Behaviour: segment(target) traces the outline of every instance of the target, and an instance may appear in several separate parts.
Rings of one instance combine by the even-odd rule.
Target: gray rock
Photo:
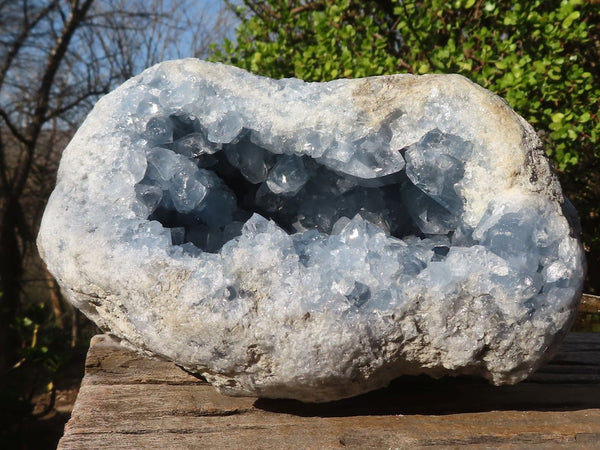
[[[203,376],[224,394],[290,398],[320,402],[352,396],[387,385],[395,377],[406,374],[481,375],[496,384],[516,383],[531,374],[570,326],[581,294],[585,257],[573,229],[577,221],[531,127],[495,95],[457,75],[400,75],[319,83],[261,78],[232,67],[190,59],[162,63],[143,72],[100,100],[65,151],[38,238],[39,251],[70,301],[101,327],[135,350],[167,359]]]

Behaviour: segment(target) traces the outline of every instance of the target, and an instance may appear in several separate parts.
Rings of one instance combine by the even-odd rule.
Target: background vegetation
[[[41,214],[52,189],[60,153],[97,98],[149,65],[164,59],[188,56],[207,57],[209,43],[222,43],[236,21],[240,25],[234,37],[211,49],[212,59],[233,64],[274,78],[295,76],[310,81],[400,73],[458,72],[500,95],[539,130],[566,191],[580,213],[589,265],[587,292],[600,292],[600,152],[598,147],[600,91],[598,61],[600,42],[600,0],[367,0],[248,0],[227,2],[237,19],[219,2],[181,0],[0,0],[0,447],[11,440],[14,445],[24,418],[32,415],[32,396],[42,389],[54,394],[56,377],[68,362],[73,348],[81,338],[82,319],[63,302],[56,283],[41,264],[34,245]]]
[[[43,415],[54,406],[57,376],[65,369],[82,334],[80,316],[62,300],[58,287],[39,259],[35,246],[35,239],[44,206],[52,189],[61,152],[81,122],[98,98],[145,68],[164,59],[188,56],[206,56],[209,44],[221,40],[230,28],[227,10],[223,4],[177,0],[0,0],[0,449],[21,446],[23,420],[33,415],[32,399],[41,392],[49,391],[49,403],[36,415]]]
[[[565,192],[575,205],[580,215],[589,267],[586,292],[600,293],[600,109],[600,0],[369,0],[316,0],[266,1],[246,0],[235,8],[241,23],[234,40],[229,40],[213,57],[262,75],[277,78],[294,76],[309,81],[325,81],[341,77],[359,77],[397,73],[459,73],[501,96],[539,131],[561,180]]]

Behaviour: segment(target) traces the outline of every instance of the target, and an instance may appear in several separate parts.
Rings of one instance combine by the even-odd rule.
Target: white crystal
[[[410,374],[478,374],[497,384],[514,383],[531,373],[572,322],[584,276],[582,248],[571,228],[576,220],[545,157],[536,133],[499,98],[461,77],[437,75],[418,77],[403,75],[319,83],[261,78],[232,67],[190,59],[167,62],[150,68],[100,100],[63,154],[57,182],[42,222],[38,243],[40,252],[68,299],[98,324],[134,349],[170,360],[205,377],[224,393],[325,401],[351,396],[387,385],[395,376]]]
[[[215,153],[221,149],[221,146],[210,143],[202,133],[195,132],[186,135],[174,142],[174,151],[177,153],[189,158],[194,157],[198,157],[202,155],[210,155]]]
[[[272,193],[279,194],[292,195],[297,193],[305,184],[309,177],[301,158],[292,155],[288,156],[287,155],[280,158],[270,172],[268,177],[266,183]]]

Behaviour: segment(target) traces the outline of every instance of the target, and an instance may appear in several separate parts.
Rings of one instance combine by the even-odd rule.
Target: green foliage
[[[55,380],[57,375],[66,365],[69,361],[71,353],[68,334],[56,327],[55,320],[51,311],[45,303],[31,303],[18,315],[10,326],[14,328],[19,338],[18,360],[7,374],[1,374],[0,395],[0,439],[16,444],[19,440],[19,429],[23,420],[33,414],[32,400],[34,395],[45,391],[52,392],[55,388]]]
[[[407,71],[413,73],[460,73],[505,98],[511,106],[536,126],[548,132],[552,141],[551,151],[560,171],[579,164],[582,144],[596,147],[600,128],[597,111],[590,111],[590,105],[597,105],[600,100],[600,86],[592,74],[596,63],[589,51],[596,45],[592,40],[593,19],[598,19],[598,5],[578,0],[550,1],[546,0],[508,1],[441,0],[390,2],[360,2],[349,0],[310,2],[301,1],[281,2],[270,0],[261,14],[250,14],[242,23],[235,42],[228,41],[216,57],[260,74],[276,78],[294,76],[309,81],[324,81],[342,77],[359,77]]]
[[[237,12],[242,21],[234,41],[226,42],[221,50],[216,50],[213,59],[230,63],[260,74],[276,78],[294,76],[309,81],[324,81],[342,77],[359,77],[404,72],[415,73],[459,73],[505,98],[514,109],[540,130],[548,152],[561,176],[563,185],[581,213],[587,247],[595,256],[589,267],[600,266],[600,122],[598,110],[600,95],[598,56],[600,45],[600,9],[597,0],[424,0],[382,1],[328,0],[262,1],[246,0]]]
[[[387,51],[387,38],[379,35],[382,21],[386,18],[372,2],[363,2],[360,13],[357,9],[358,2],[347,0],[334,2],[246,2],[251,3],[268,3],[270,7],[263,14],[247,16],[238,30],[236,42],[226,41],[222,49],[217,52],[216,59],[224,60],[254,72],[276,78],[294,76],[310,81],[321,81],[344,77],[359,77],[394,72],[395,60]],[[242,8],[237,12],[243,16],[248,12]]]
[[[593,313],[579,313],[573,326],[571,331],[582,332],[591,332],[600,333],[600,313],[595,314]]]
[[[23,364],[36,365],[39,369],[36,375],[43,386],[50,386],[55,375],[64,365],[68,360],[70,352],[68,333],[58,328],[51,310],[46,303],[32,303],[27,306],[24,313],[16,318],[15,325],[19,335],[21,344],[20,357]]]

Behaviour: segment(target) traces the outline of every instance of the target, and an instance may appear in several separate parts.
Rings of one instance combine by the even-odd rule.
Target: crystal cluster
[[[386,385],[402,374],[456,375],[479,374],[497,384],[518,382],[532,372],[569,326],[580,295],[583,276],[583,252],[575,235],[577,219],[546,160],[535,132],[499,98],[459,76],[393,76],[319,83],[261,78],[232,67],[195,60],[180,60],[152,67],[100,100],[63,155],[56,189],[47,206],[38,241],[41,253],[69,299],[100,326],[136,350],[165,358],[205,377],[224,393],[325,401],[351,396]]]

